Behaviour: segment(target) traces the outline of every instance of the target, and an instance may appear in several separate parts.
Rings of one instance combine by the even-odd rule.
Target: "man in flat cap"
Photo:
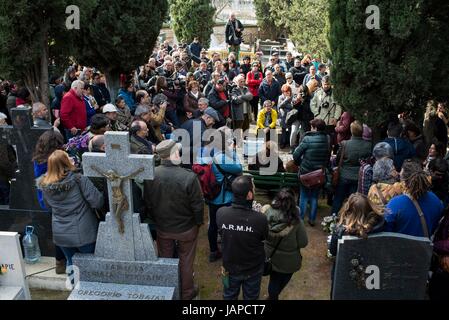
[[[178,165],[181,161],[180,152],[180,145],[172,140],[165,140],[157,145],[156,150],[161,159],[161,165],[155,168],[154,180],[145,182],[144,191],[146,208],[155,224],[157,232],[157,244],[159,257],[166,258],[173,258],[176,244],[180,262],[181,286],[181,299],[190,300],[197,296],[199,290],[194,286],[193,271],[193,265],[195,257],[199,227],[203,224],[204,206],[204,200],[199,182],[195,173]]]

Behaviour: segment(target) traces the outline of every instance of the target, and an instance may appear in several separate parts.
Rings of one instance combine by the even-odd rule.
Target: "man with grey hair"
[[[105,140],[104,135],[97,135],[92,138],[91,143],[92,149],[91,147],[91,152],[104,153],[105,153]]]
[[[64,96],[61,103],[60,117],[66,134],[66,138],[69,139],[81,133],[86,129],[87,125],[87,116],[86,107],[83,99],[83,95],[84,81],[77,80],[72,83],[70,91],[66,94]]]
[[[234,12],[230,14],[230,17],[226,25],[225,33],[226,39],[226,43],[228,44],[229,48],[229,52],[234,52],[236,55],[237,59],[238,59],[240,51],[240,45],[242,42],[242,33],[244,29],[244,27],[242,23],[237,19],[235,14]]]
[[[34,126],[40,128],[52,128],[52,126],[49,121],[49,114],[48,109],[44,104],[40,102],[37,102],[33,104],[32,109],[32,113],[34,122]],[[59,132],[60,131],[56,128],[60,125],[60,118],[56,119],[53,126],[55,130]]]

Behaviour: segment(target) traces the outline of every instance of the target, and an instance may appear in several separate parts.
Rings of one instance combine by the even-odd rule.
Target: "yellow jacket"
[[[266,127],[264,125],[266,117],[266,109],[264,108],[259,112],[257,122],[257,129],[265,129]],[[276,129],[277,114],[276,110],[272,109],[271,112],[271,124],[268,126],[272,129]]]

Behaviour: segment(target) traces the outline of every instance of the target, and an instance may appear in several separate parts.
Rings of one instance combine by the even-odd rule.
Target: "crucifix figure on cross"
[[[105,132],[105,153],[84,153],[82,162],[84,175],[91,177],[106,178],[108,189],[109,206],[110,210],[106,217],[106,221],[100,224],[100,229],[108,231],[101,233],[109,235],[105,238],[98,238],[96,250],[102,251],[110,248],[109,243],[114,243],[116,246],[115,250],[105,252],[104,255],[127,261],[134,261],[137,254],[133,252],[130,248],[134,248],[135,234],[140,228],[140,223],[134,222],[133,218],[134,212],[132,186],[133,180],[143,181],[144,180],[152,180],[154,176],[154,157],[151,155],[142,155],[130,154],[130,148],[129,133],[125,132]]]
[[[119,233],[123,234],[125,230],[124,229],[124,225],[122,217],[123,212],[129,209],[129,204],[128,200],[126,196],[122,190],[122,182],[126,179],[131,179],[144,171],[144,168],[140,168],[134,172],[130,174],[125,176],[121,176],[113,170],[109,170],[106,172],[103,171],[96,166],[92,164],[91,168],[107,179],[111,183],[112,193],[112,204],[111,211],[115,216],[115,218],[119,227]]]

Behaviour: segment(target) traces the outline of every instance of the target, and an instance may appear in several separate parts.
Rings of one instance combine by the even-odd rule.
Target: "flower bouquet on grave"
[[[334,214],[333,215],[324,217],[322,222],[321,225],[323,229],[327,234],[328,232],[327,243],[327,247],[329,248],[332,235],[332,234],[335,230],[337,226],[337,216],[338,215]],[[328,248],[327,253],[327,257],[329,258],[333,258]]]
[[[75,162],[75,166],[80,167],[81,164],[82,154],[88,151],[89,151],[88,145],[89,147],[90,138],[88,132],[87,132],[83,134],[82,135],[71,138],[63,147],[70,157],[74,159]]]
[[[330,235],[333,233],[337,225],[337,215],[335,214],[330,215],[332,216],[328,216],[324,217],[322,222],[321,225],[324,231]]]
[[[262,210],[263,205],[255,201],[253,201],[252,210],[256,211],[257,212],[261,212]]]

